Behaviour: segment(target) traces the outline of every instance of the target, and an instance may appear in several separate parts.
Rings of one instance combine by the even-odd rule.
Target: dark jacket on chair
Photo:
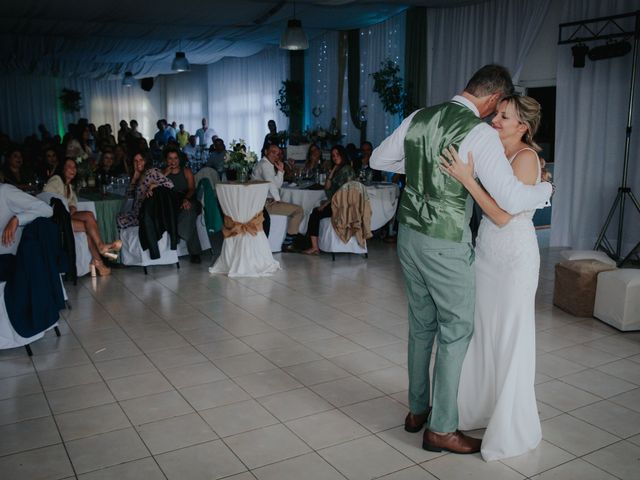
[[[66,258],[61,246],[58,226],[49,218],[38,218],[24,228],[16,255],[2,255],[14,264],[15,270],[9,273],[4,295],[6,309],[14,330],[23,337],[28,338],[46,330],[58,321],[60,310],[64,308],[64,296],[60,276]]]
[[[139,215],[139,238],[141,246],[144,250],[149,250],[149,255],[151,259],[156,259],[160,258],[160,254],[158,246],[158,242],[166,231],[169,235],[170,239],[170,248],[176,251],[179,240],[178,233],[177,220],[179,212],[179,198],[173,190],[165,187],[160,186],[153,189],[153,195],[144,200],[142,203]]]
[[[71,217],[63,202],[58,198],[52,197],[49,203],[53,209],[53,216],[50,218],[58,225],[61,243],[61,247],[65,252],[67,260],[67,264],[63,271],[66,272],[65,279],[76,283],[77,279],[75,244],[75,240],[73,232]]]

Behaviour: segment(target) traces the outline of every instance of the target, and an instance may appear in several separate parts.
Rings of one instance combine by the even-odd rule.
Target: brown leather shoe
[[[414,414],[410,412],[407,415],[405,419],[404,430],[410,433],[415,433],[420,431],[423,427],[429,416],[431,410],[430,406],[425,413],[421,414]]]
[[[470,454],[479,452],[481,448],[481,444],[482,440],[467,436],[458,430],[454,432],[441,435],[436,434],[429,430],[425,430],[423,437],[423,449],[434,452],[448,451],[453,453],[464,454]]]

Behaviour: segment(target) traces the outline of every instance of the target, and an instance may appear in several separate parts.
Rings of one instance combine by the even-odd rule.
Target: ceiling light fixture
[[[590,49],[583,43],[579,43],[572,47],[573,65],[574,68],[585,68],[585,60],[586,56]]]
[[[309,48],[309,43],[306,34],[302,28],[301,21],[295,18],[295,0],[293,3],[293,18],[288,20],[287,26],[281,37],[280,44],[280,48],[288,50],[305,50]]]
[[[173,71],[177,72],[190,71],[190,65],[186,57],[185,52],[176,52],[175,57],[172,63],[171,68]]]
[[[135,80],[132,73],[133,72],[127,71],[124,75],[122,83],[122,86],[127,87],[132,87],[134,84]]]

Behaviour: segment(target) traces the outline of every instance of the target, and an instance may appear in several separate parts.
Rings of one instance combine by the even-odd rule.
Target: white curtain
[[[169,122],[175,121],[179,124],[184,124],[185,130],[193,134],[201,127],[201,119],[208,116],[208,70],[206,66],[192,66],[190,71],[175,75],[171,75],[163,76],[166,102],[166,117]]]
[[[308,97],[305,128],[309,127],[314,128],[319,127],[328,128],[332,118],[337,118],[338,110],[341,106],[341,102],[338,102],[337,94],[338,90],[338,54],[339,32],[329,32],[310,41],[310,47],[306,54],[305,75],[308,86],[306,90]]]
[[[283,81],[288,78],[289,67],[288,52],[277,48],[270,48],[250,57],[242,58],[228,58],[208,66],[208,87],[209,123],[225,141],[227,145],[234,139],[243,138],[248,144],[250,149],[259,155],[267,130],[267,123],[270,118],[275,120],[280,131],[288,128],[288,120],[280,111],[275,103]]]
[[[460,7],[427,9],[427,45],[429,53],[427,95],[429,105],[446,101],[463,89],[467,81],[476,70],[485,64],[500,63],[509,69],[516,83],[525,60],[545,17],[551,0],[491,0],[486,2]]]
[[[384,111],[381,103],[378,94],[373,92],[373,79],[370,74],[379,70],[382,62],[388,59],[392,60],[400,66],[399,76],[404,78],[405,24],[406,13],[401,13],[381,23],[361,30],[360,43],[360,59],[361,63],[360,76],[360,105],[367,105],[368,116],[367,133],[367,139],[377,145],[392,132],[401,122],[402,114],[389,114]]]
[[[138,87],[123,87],[120,80],[97,80],[78,78],[58,78],[11,74],[13,75],[0,75],[0,95],[2,107],[0,111],[0,130],[9,135],[13,140],[21,142],[25,136],[36,133],[38,124],[43,123],[52,134],[65,132],[68,124],[74,122],[83,117],[98,125],[108,123],[112,125],[114,132],[118,129],[118,122],[122,119],[130,120],[134,118],[139,122],[140,130],[147,138],[154,133],[156,120],[164,115],[164,106],[161,88],[155,88],[150,92],[145,92]],[[67,113],[62,111],[58,99],[63,88],[79,91],[82,95],[82,107],[79,112]]]
[[[630,53],[624,57],[592,62],[588,58],[584,69],[573,69],[572,64],[571,45],[558,46],[555,164],[555,181],[557,189],[553,199],[551,246],[570,246],[574,248],[592,248],[613,202],[621,182],[632,57]],[[560,22],[577,21],[599,17],[633,12],[638,9],[638,0],[567,0]],[[636,198],[640,199],[640,144],[638,128],[640,121],[640,85],[636,90],[630,155],[629,184]],[[640,216],[631,203],[627,200],[623,248],[624,255],[640,240]],[[614,245],[617,239],[618,211],[606,236]],[[588,46],[595,46],[604,42],[590,42]]]

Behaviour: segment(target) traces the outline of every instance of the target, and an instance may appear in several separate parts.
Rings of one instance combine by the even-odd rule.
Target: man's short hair
[[[464,90],[476,97],[481,97],[497,93],[503,96],[510,95],[513,91],[513,85],[510,73],[504,66],[494,64],[484,66],[474,73],[474,74],[467,84]]]

